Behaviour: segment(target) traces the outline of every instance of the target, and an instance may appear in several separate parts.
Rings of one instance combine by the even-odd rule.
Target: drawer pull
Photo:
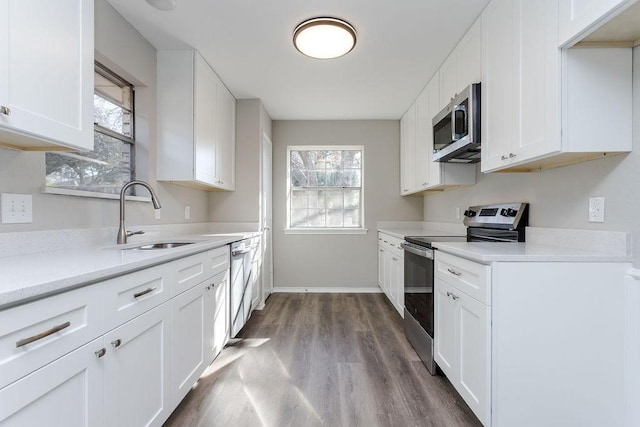
[[[460,276],[462,273],[456,271],[452,269],[448,268],[447,271],[452,274],[456,276]]]
[[[121,339],[117,339],[111,342],[111,344],[116,348],[120,346],[121,344]]]
[[[447,296],[453,298],[454,301],[458,299],[459,297],[454,294],[451,292],[447,292]]]
[[[48,330],[33,336],[23,339],[16,342],[16,348],[18,348],[26,345],[46,337],[51,335],[64,329],[70,326],[70,322],[65,322],[65,323],[55,326]]]
[[[0,106],[0,114],[4,115],[9,116],[11,115],[11,111],[9,107],[4,106]]]
[[[152,287],[154,288],[149,288],[145,290],[134,294],[133,296],[134,298],[138,298],[142,296],[146,295],[156,290],[158,288],[156,287]]]
[[[99,358],[103,357],[106,353],[106,349],[104,348],[102,348],[97,351],[95,351],[95,355]]]

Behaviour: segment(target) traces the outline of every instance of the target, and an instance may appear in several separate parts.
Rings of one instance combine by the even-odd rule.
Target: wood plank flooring
[[[272,294],[263,311],[255,311],[238,338],[228,344],[165,424],[169,426],[265,426],[269,427],[292,426],[368,426],[477,426],[481,425],[444,376],[430,376],[404,335],[401,318],[382,294]]]

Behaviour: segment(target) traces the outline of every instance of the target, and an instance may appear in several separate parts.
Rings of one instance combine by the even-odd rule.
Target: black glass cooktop
[[[412,243],[429,248],[431,248],[433,242],[466,242],[468,237],[459,235],[455,235],[453,236],[406,236],[405,240]]]

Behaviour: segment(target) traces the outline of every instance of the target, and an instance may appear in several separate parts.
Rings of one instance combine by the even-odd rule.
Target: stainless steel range
[[[404,292],[405,302],[404,319],[405,335],[433,376],[436,372],[436,365],[433,358],[434,352],[434,253],[433,242],[482,241],[497,242],[525,242],[525,229],[528,224],[528,203],[511,203],[470,207],[464,212],[465,218],[463,222],[467,227],[467,235],[455,235],[448,233],[424,236],[407,236],[402,246],[404,250]]]

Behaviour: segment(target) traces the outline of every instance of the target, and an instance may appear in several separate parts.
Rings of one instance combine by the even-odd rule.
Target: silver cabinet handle
[[[447,292],[447,296],[450,297],[452,297],[454,301],[458,299],[459,297],[454,294],[451,292]]]
[[[382,249],[379,250],[381,253],[385,251]]]
[[[398,261],[398,258],[394,257],[393,256],[393,261]]]
[[[427,186],[428,184],[429,183],[426,182],[422,183],[422,186]]]
[[[4,106],[0,106],[0,114],[4,115],[9,116],[11,115],[11,111],[9,107]]]
[[[263,228],[265,229],[263,230],[269,231],[270,229],[271,228],[267,226]]]
[[[517,155],[513,153],[509,153],[509,158],[515,158]]]
[[[503,161],[508,160],[509,157],[504,155],[501,155],[501,160]]]
[[[456,276],[460,276],[462,273],[456,271],[452,269],[448,268],[447,271],[452,274]]]
[[[28,344],[44,338],[62,330],[70,326],[70,322],[65,322],[65,323],[55,326],[50,329],[43,332],[24,339],[18,340],[16,343],[16,348],[24,346]]]
[[[133,296],[134,298],[138,298],[142,296],[146,295],[156,290],[158,288],[156,287],[152,287],[154,288],[149,288],[145,290],[134,294]]]
[[[116,348],[120,346],[122,342],[121,343],[121,339],[117,339],[111,342],[111,344]]]
[[[106,349],[104,348],[102,348],[96,351],[95,350],[95,354],[98,358],[102,358],[106,353]]]

